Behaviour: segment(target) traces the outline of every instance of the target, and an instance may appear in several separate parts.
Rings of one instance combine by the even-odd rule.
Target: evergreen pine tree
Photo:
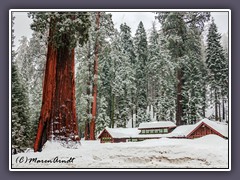
[[[215,111],[215,120],[217,121],[221,120],[221,117],[219,117],[220,111],[219,113],[220,107],[221,99],[225,97],[227,97],[228,91],[228,66],[225,54],[220,42],[221,38],[221,36],[218,32],[217,27],[213,19],[212,18],[212,22],[210,25],[208,32],[207,38],[206,61],[209,73],[209,78],[211,86],[211,89],[214,97]]]
[[[90,25],[88,12],[32,12],[28,14],[33,18],[33,22],[31,26],[32,29],[43,34],[49,28],[48,46],[46,66],[44,79],[43,94],[43,100],[36,139],[34,145],[34,151],[40,151],[44,143],[48,140],[58,140],[64,143],[70,141],[79,141],[80,139],[78,135],[78,127],[76,114],[75,83],[75,67],[74,56],[75,54],[74,49],[78,42],[81,46],[88,40],[88,29]]]
[[[188,39],[186,43],[186,48],[188,57],[185,62],[183,73],[184,72],[183,100],[184,106],[183,110],[183,114],[184,114],[183,118],[188,124],[192,124],[196,123],[196,120],[198,120],[203,117],[204,113],[203,114],[203,110],[205,103],[205,89],[206,73],[205,71],[202,51],[201,38],[199,30],[193,25],[188,28]]]
[[[157,18],[162,25],[163,32],[166,37],[167,41],[167,46],[170,52],[171,56],[175,61],[175,72],[177,77],[176,94],[177,98],[176,99],[176,124],[179,125],[186,123],[186,119],[184,119],[185,113],[187,109],[186,104],[187,100],[185,99],[184,92],[184,84],[186,80],[183,78],[185,77],[184,72],[186,68],[186,65],[190,57],[189,50],[188,52],[189,46],[188,42],[189,36],[188,31],[189,27],[193,26],[197,28],[199,32],[202,32],[204,27],[204,22],[209,20],[210,14],[209,12],[161,12],[157,14]]]
[[[92,93],[93,81],[94,77],[93,73],[94,59],[94,55],[96,39],[97,36],[96,31],[96,13],[94,12],[89,13],[89,18],[91,22],[91,26],[88,31],[89,37],[88,42],[83,46],[77,48],[76,53],[77,72],[76,79],[77,79],[76,83],[77,111],[79,115],[79,121],[80,130],[83,132],[88,130],[83,128],[89,123],[92,118],[91,111]],[[111,62],[109,54],[110,54],[110,45],[111,37],[113,33],[113,24],[111,14],[103,12],[100,12],[100,28],[98,32],[98,41],[99,45],[98,56],[99,59],[98,64],[98,82],[97,89],[98,91],[97,110],[101,108],[101,97],[105,97],[106,102],[107,104],[106,108],[106,112],[109,116],[110,112],[109,108],[110,100],[110,85],[109,83],[111,76],[109,76],[109,63]],[[99,130],[98,123],[97,124],[98,118],[103,111],[97,111],[96,124],[96,129]],[[88,132],[84,135],[87,136]]]
[[[19,71],[15,60],[16,56],[16,54],[14,50],[13,50],[12,51],[11,72],[11,113],[12,111],[11,120],[11,129],[12,139],[11,144],[13,148],[17,148],[17,151],[19,151],[29,147],[30,143],[31,143],[30,138],[30,131],[29,110],[28,99],[26,94],[26,90],[23,85],[22,81],[22,77],[19,75]],[[13,26],[15,17],[13,15],[11,21],[12,44],[12,50],[14,45],[14,39],[15,39]]]
[[[135,76],[136,82],[136,87],[137,91],[136,96],[136,111],[138,124],[141,122],[145,121],[144,113],[147,107],[147,88],[148,88],[147,84],[148,80],[147,72],[148,54],[148,45],[147,38],[143,23],[141,22],[140,22],[136,31],[136,33],[134,39],[134,43],[136,58],[136,78]]]
[[[108,127],[110,123],[110,118],[107,112],[108,107],[107,106],[107,102],[105,98],[103,96],[100,100],[100,102],[98,106],[99,107],[98,112],[99,115],[98,115],[96,123],[96,132],[99,133],[106,127]]]
[[[29,147],[30,141],[29,132],[30,128],[29,115],[27,98],[26,94],[26,90],[25,90],[23,85],[21,82],[21,77],[18,72],[17,67],[14,61],[12,61],[12,70],[11,68],[12,76],[12,104],[12,144],[13,146],[17,146],[19,148],[24,148],[22,149]]]
[[[167,120],[174,120],[176,101],[176,87],[175,89],[176,80],[175,71],[176,63],[173,58],[172,58],[168,49],[167,48],[167,41],[165,36],[164,36],[162,31],[160,31],[159,36],[158,42],[159,46],[159,58],[152,62],[150,60],[150,67],[152,68],[152,72],[154,72],[154,77],[153,75],[156,85],[156,91],[154,103],[156,107],[157,119],[158,121]]]
[[[29,83],[29,103],[30,109],[31,131],[31,137],[33,143],[36,136],[36,135],[40,113],[42,102],[42,95],[43,83],[45,67],[47,52],[47,33],[43,34],[43,35],[37,32],[33,32],[31,39],[30,37],[28,52],[28,56],[31,62],[28,73]]]

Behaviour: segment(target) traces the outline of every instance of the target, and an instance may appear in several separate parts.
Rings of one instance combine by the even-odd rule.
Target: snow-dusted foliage
[[[82,45],[87,41],[88,37],[88,29],[90,25],[89,17],[88,12],[31,12],[27,15],[33,19],[33,24],[32,22],[31,28],[35,31],[39,32],[43,34],[46,32],[46,29],[54,29],[54,31],[53,35],[49,41],[52,41],[55,46],[55,47],[59,48],[64,46],[64,36],[68,35],[68,40],[70,43],[70,48],[74,48],[77,44],[78,43]]]
[[[24,81],[23,77],[20,72],[21,72],[19,67],[16,61],[16,55],[17,53],[13,50],[12,49],[11,72],[11,83],[12,81],[11,88],[11,119],[11,123],[12,147],[16,153],[27,148],[31,143],[30,139],[29,141],[30,135],[30,124],[29,105],[27,93],[28,93],[27,89],[28,88],[24,86],[26,81]],[[14,47],[14,28],[13,30],[14,21],[15,17],[12,17],[11,24],[12,22],[12,47]],[[24,37],[24,45],[28,46],[26,41],[27,41]],[[20,61],[19,64],[21,64]]]
[[[43,35],[37,32],[33,32],[32,37],[30,38],[28,51],[29,57],[31,60],[31,70],[28,75],[29,77],[29,99],[30,109],[31,129],[31,139],[34,140],[36,136],[37,129],[40,113],[42,102],[42,97],[43,81],[45,68],[47,49],[47,30]]]
[[[32,29],[38,31],[33,33],[31,38],[22,37],[19,46],[12,54],[15,60],[12,72],[13,94],[13,138],[22,144],[26,125],[32,130],[28,132],[28,143],[32,144],[35,138],[42,102],[42,92],[47,49],[47,43],[52,41],[56,48],[62,48],[64,38],[59,38],[67,35],[71,47],[75,47],[76,106],[77,110],[78,125],[81,137],[92,119],[92,111],[94,76],[94,62],[96,55],[96,45],[98,44],[97,106],[96,127],[96,134],[106,127],[138,127],[140,123],[152,121],[172,121],[181,124],[191,124],[203,117],[213,118],[228,121],[228,43],[226,33],[222,38],[217,29],[216,25],[213,20],[208,30],[206,46],[202,32],[205,24],[211,15],[207,12],[158,12],[155,17],[161,24],[161,30],[154,22],[150,30],[145,31],[144,24],[140,21],[134,37],[132,35],[130,26],[125,23],[119,25],[119,30],[114,29],[111,13],[100,12],[100,22],[99,29],[97,28],[96,17],[97,12],[34,12],[29,14],[33,19]],[[56,31],[50,40],[48,36],[49,30],[53,26]],[[20,118],[18,112],[20,108],[23,113]],[[19,97],[23,93],[24,100]],[[28,116],[23,122],[23,116]],[[23,106],[18,104],[21,100]],[[20,132],[18,138],[16,132]],[[25,123],[30,118],[28,124]]]
[[[145,121],[145,116],[141,113],[146,111],[147,105],[147,100],[148,76],[147,72],[148,56],[148,44],[146,32],[143,24],[141,20],[136,31],[134,39],[134,43],[136,58],[135,64],[136,70],[136,77],[135,75],[136,81],[136,90],[137,88],[136,97],[136,104],[137,124],[138,124]]]
[[[204,22],[208,21],[210,16],[210,12],[159,12],[156,17],[162,25],[163,33],[166,39],[166,46],[170,53],[171,58],[174,62],[174,69],[176,76],[176,87],[175,85],[176,93],[176,121],[177,125],[187,123],[191,123],[195,121],[204,115],[205,107],[205,88],[204,84],[206,77],[206,72],[204,72],[204,65],[202,52],[200,35],[204,28]]]
[[[47,34],[46,33],[43,35],[37,32],[33,32],[32,36],[29,41],[26,37],[22,37],[19,47],[17,48],[16,55],[15,59],[17,67],[19,70],[19,75],[21,79],[25,89],[26,93],[26,100],[29,105],[30,127],[30,142],[34,141],[38,124],[38,120],[40,115],[40,111],[42,103],[42,89],[44,69],[45,69],[46,55]]]
[[[212,98],[215,105],[215,119],[221,121],[222,119],[226,120],[224,107],[228,98],[228,56],[226,52],[223,48],[220,41],[221,40],[221,36],[218,32],[217,27],[213,19],[212,20],[212,21],[209,28],[207,38],[206,58],[206,62],[208,69],[208,74],[212,95],[213,93]],[[222,106],[222,110],[220,109]],[[222,111],[222,116],[221,114]]]
[[[30,133],[30,127],[29,112],[28,99],[26,94],[26,90],[23,83],[21,76],[19,75],[17,67],[15,61],[13,61],[12,64],[12,70],[11,68],[12,74],[12,101],[11,106],[12,104],[12,112],[11,116],[12,120],[12,145],[13,147],[18,149],[19,148],[23,149],[28,147],[31,142],[29,139]]]
[[[77,111],[80,130],[83,133],[86,122],[90,122],[92,118],[91,111],[91,107],[93,99],[92,94],[92,90],[94,79],[94,57],[96,42],[97,37],[99,44],[98,56],[99,60],[98,65],[99,70],[98,79],[98,96],[97,100],[98,104],[101,104],[101,98],[103,95],[107,104],[106,107],[109,107],[110,99],[109,89],[110,85],[106,86],[110,80],[111,76],[109,76],[109,69],[110,55],[109,57],[110,49],[110,42],[112,38],[113,34],[113,23],[110,14],[104,12],[100,12],[100,27],[98,32],[96,29],[96,12],[89,12],[89,21],[91,22],[91,26],[88,31],[88,35],[89,37],[87,42],[85,45],[76,48],[76,91]],[[104,111],[98,111],[102,107],[98,105],[98,109],[96,123],[96,129],[99,129],[98,125],[102,124],[97,122],[98,120],[98,116],[109,116],[109,113],[102,115],[100,114]],[[106,109],[107,113],[110,110]]]
[[[110,118],[108,114],[107,113],[108,108],[107,104],[108,105],[106,100],[103,96],[99,101],[98,117],[97,119],[96,126],[96,133],[99,134],[104,128],[109,126],[110,122]]]

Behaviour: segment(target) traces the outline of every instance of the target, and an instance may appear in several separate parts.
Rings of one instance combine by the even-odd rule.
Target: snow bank
[[[228,168],[228,141],[216,135],[210,135],[197,139],[174,139],[166,138],[147,140],[140,142],[116,143],[107,143],[103,144],[98,141],[81,141],[81,147],[79,144],[78,149],[71,149],[64,147],[59,143],[55,142],[47,142],[43,149],[43,151],[39,153],[35,153],[31,152],[18,154],[12,156],[12,167],[15,168]],[[73,163],[21,163],[17,162],[18,157],[32,158],[36,157],[44,160],[57,158],[62,159],[74,158]]]
[[[209,134],[209,135],[204,136],[200,138],[195,139],[196,142],[209,143],[216,144],[220,143],[227,142],[225,139],[217,135],[213,134]]]
[[[43,149],[43,151],[53,151],[60,150],[64,148],[59,142],[53,141],[48,141],[44,144]]]

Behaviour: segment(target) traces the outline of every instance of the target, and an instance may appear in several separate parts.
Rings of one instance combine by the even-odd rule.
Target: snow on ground
[[[35,153],[31,152],[23,153],[12,156],[12,168],[228,168],[228,140],[222,139],[221,137],[214,135],[208,135],[198,139],[172,139],[164,138],[152,140],[147,140],[140,142],[116,143],[107,143],[103,144],[98,141],[81,141],[81,145],[79,145],[77,149],[69,149],[60,145],[58,142],[47,142],[42,152]],[[29,158],[37,158],[37,160],[52,160],[57,157],[60,160],[67,160],[71,157],[75,158],[72,162],[66,163],[43,163],[29,162]],[[20,164],[20,159],[22,160]]]

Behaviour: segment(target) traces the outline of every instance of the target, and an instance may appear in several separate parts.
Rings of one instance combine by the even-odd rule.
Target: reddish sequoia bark
[[[36,137],[34,145],[34,150],[35,152],[41,150],[42,145],[47,141],[47,127],[48,129],[50,118],[51,120],[52,101],[55,90],[55,85],[54,81],[56,76],[56,66],[57,52],[55,48],[53,47],[52,43],[48,43],[48,49],[46,65],[44,78],[43,85],[43,89],[42,104],[39,121],[37,134]],[[50,36],[52,36],[52,31],[50,28],[49,35]]]
[[[89,123],[88,119],[85,123],[85,130],[84,134],[85,140],[89,140],[89,135],[90,131],[89,133],[90,129],[89,127]]]
[[[54,139],[59,140],[72,140],[76,141],[80,140],[78,133],[78,128],[76,114],[75,88],[74,69],[74,49],[69,49],[69,45],[68,36],[64,34],[63,39],[64,44],[63,48],[55,49],[53,45],[50,41],[48,45],[48,50],[44,83],[42,105],[37,134],[36,139],[34,145],[34,151],[40,151],[44,143],[48,140]],[[50,28],[49,36],[52,37],[53,33],[52,29]]]
[[[97,34],[96,41],[95,51],[94,68],[94,79],[93,90],[93,94],[92,111],[92,119],[90,123],[90,140],[95,140],[95,123],[96,119],[97,105],[97,84],[98,68],[98,49],[99,47],[98,36]],[[97,26],[96,29],[97,33],[98,33],[100,22],[100,12],[97,12],[96,21]]]
[[[56,87],[55,96],[53,100],[53,107],[52,111],[53,115],[50,130],[54,138],[62,140],[62,139],[67,140],[71,139],[72,140],[79,140],[78,132],[78,128],[76,114],[75,88],[74,65],[74,49],[69,49],[70,42],[68,41],[69,37],[66,35],[63,36],[64,47],[60,48],[57,52],[56,79]]]

